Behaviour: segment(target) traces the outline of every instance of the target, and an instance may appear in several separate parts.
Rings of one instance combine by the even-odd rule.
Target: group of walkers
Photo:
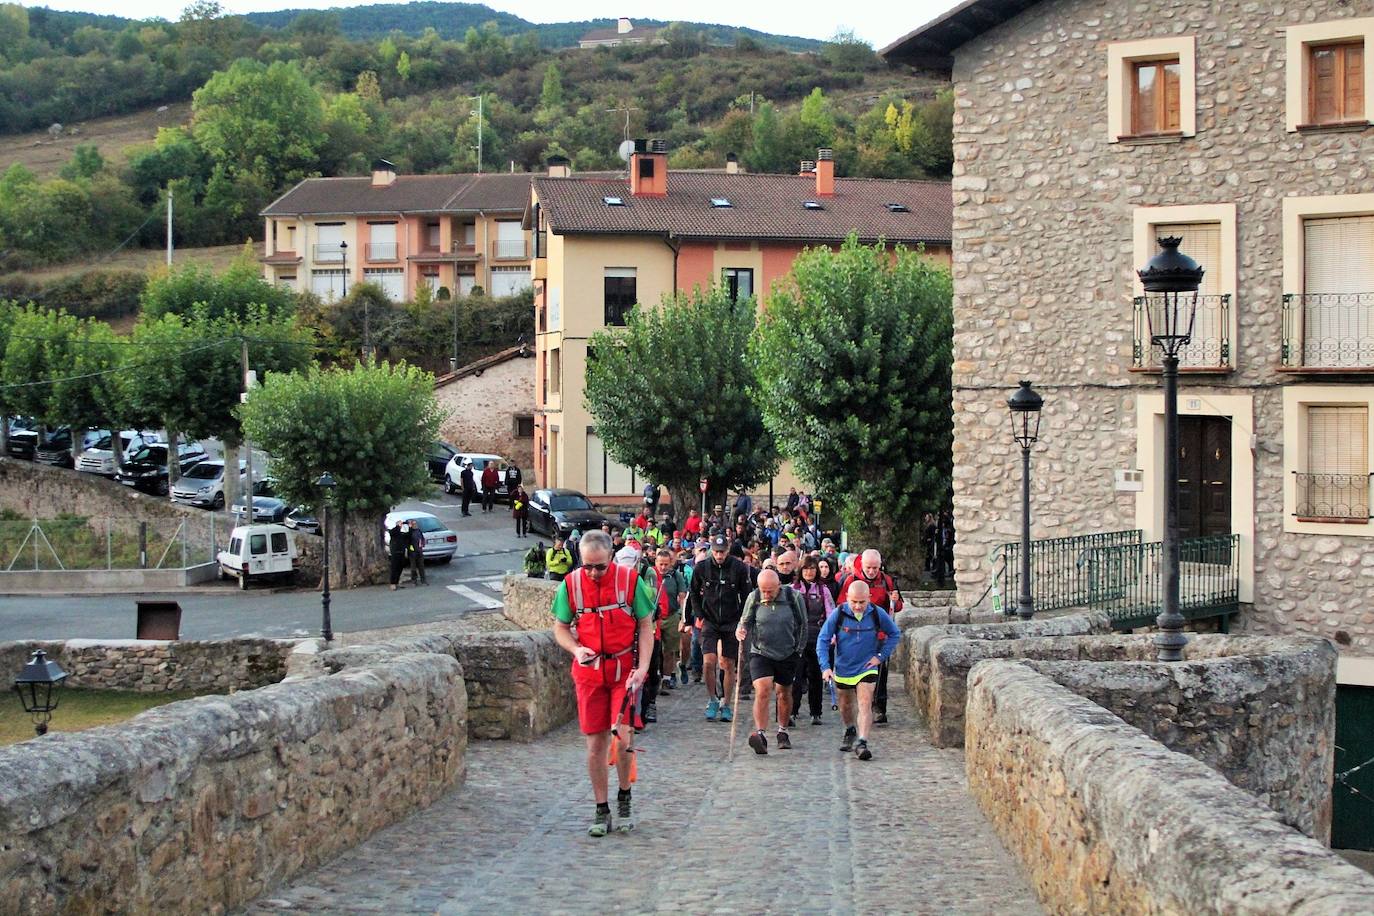
[[[903,600],[877,549],[851,554],[836,552],[833,540],[815,529],[809,498],[792,491],[788,508],[755,512],[744,493],[727,517],[721,505],[705,520],[694,510],[679,529],[665,518],[651,525],[655,503],[622,532],[588,531],[568,545],[558,540],[545,552],[541,570],[526,571],[562,580],[553,602],[557,641],[573,658],[572,673],[597,810],[588,832],[593,836],[632,829],[631,785],[634,773],[634,734],[656,722],[659,692],[704,686],[706,722],[734,723],[742,697],[751,697],[749,746],[762,757],[773,747],[781,751],[793,748],[793,730],[803,702],[812,726],[822,725],[826,692],[844,727],[837,747],[865,761],[872,759],[873,726],[887,722],[887,664],[901,637],[894,619]],[[615,814],[610,807],[608,761],[614,761],[618,782]]]

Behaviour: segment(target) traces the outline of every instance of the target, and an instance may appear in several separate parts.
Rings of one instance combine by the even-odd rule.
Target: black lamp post
[[[330,604],[331,606],[329,555],[330,537],[329,527],[330,499],[337,482],[327,470],[317,479],[316,484],[322,491],[321,501],[323,546],[322,637],[326,643],[332,642],[333,637]]]
[[[31,716],[38,737],[46,734],[53,711],[57,709],[60,693],[68,675],[57,662],[47,660],[45,650],[40,649],[35,651],[14,682],[14,689],[19,696],[26,712]]]
[[[1022,500],[1023,504],[1020,561],[1020,590],[1017,605],[1017,614],[1023,621],[1033,618],[1034,608],[1031,586],[1030,462],[1031,449],[1037,440],[1043,400],[1031,387],[1030,380],[1021,380],[1019,387],[1006,402],[1009,409],[1013,437],[1021,449],[1022,465]]]
[[[1182,661],[1187,638],[1183,631],[1184,620],[1179,609],[1180,557],[1177,533],[1178,499],[1178,422],[1177,393],[1179,353],[1190,342],[1197,309],[1197,296],[1205,270],[1178,250],[1180,237],[1158,238],[1161,250],[1138,273],[1145,292],[1146,312],[1152,345],[1159,345],[1162,351],[1162,374],[1164,383],[1165,439],[1164,481],[1165,513],[1163,538],[1164,570],[1164,592],[1161,612],[1157,618],[1158,633],[1154,636],[1159,661]]]
[[[347,251],[348,247],[346,241],[340,241],[339,246],[343,268],[342,285],[342,289],[341,298],[347,296]]]

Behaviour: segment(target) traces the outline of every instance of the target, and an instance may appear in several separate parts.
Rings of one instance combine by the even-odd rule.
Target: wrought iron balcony
[[[1325,293],[1287,294],[1283,295],[1282,348],[1283,365],[1290,368],[1374,370],[1374,292],[1368,293]]]
[[[1371,474],[1298,473],[1293,471],[1296,483],[1296,501],[1294,515],[1301,519],[1367,522],[1370,518],[1370,490]]]
[[[366,247],[367,259],[370,261],[393,261],[397,259],[397,252],[398,246],[396,242],[382,242],[378,243],[368,243]]]
[[[517,239],[496,239],[491,242],[491,256],[493,260],[527,260],[529,256],[528,240],[524,237]]]
[[[1186,369],[1227,370],[1231,368],[1230,314],[1231,294],[1198,295],[1198,304],[1191,341],[1180,353],[1180,367]],[[1134,303],[1133,368],[1143,370],[1159,370],[1158,354],[1151,343],[1148,319],[1146,313],[1146,297],[1135,297]]]
[[[317,263],[343,263],[345,259],[346,249],[338,243],[321,243],[313,245],[313,260]]]

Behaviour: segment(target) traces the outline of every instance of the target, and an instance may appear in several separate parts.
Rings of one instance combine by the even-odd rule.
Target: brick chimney
[[[619,17],[617,25],[617,33],[623,35],[633,31],[634,27],[631,20],[626,17]]]
[[[571,163],[568,158],[560,155],[549,156],[546,162],[548,169],[548,176],[558,178],[567,178],[571,176]]]
[[[799,170],[799,175],[803,177],[812,176],[816,170],[816,162],[812,160],[801,160]]]
[[[740,170],[738,157],[735,153],[731,152],[726,154],[726,174],[737,174]]]
[[[630,161],[630,184],[631,194],[636,197],[665,197],[667,193],[667,163],[666,142],[660,139],[645,140],[636,138]]]
[[[375,159],[371,167],[371,186],[375,188],[391,187],[396,181],[397,177],[394,164],[384,159]]]
[[[815,167],[816,193],[818,197],[829,197],[834,195],[835,183],[833,152],[830,148],[819,148]]]

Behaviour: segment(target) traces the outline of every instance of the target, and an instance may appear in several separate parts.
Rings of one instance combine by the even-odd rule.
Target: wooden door
[[[1178,534],[1180,539],[1231,534],[1231,422],[1228,418],[1186,416],[1179,418]]]

